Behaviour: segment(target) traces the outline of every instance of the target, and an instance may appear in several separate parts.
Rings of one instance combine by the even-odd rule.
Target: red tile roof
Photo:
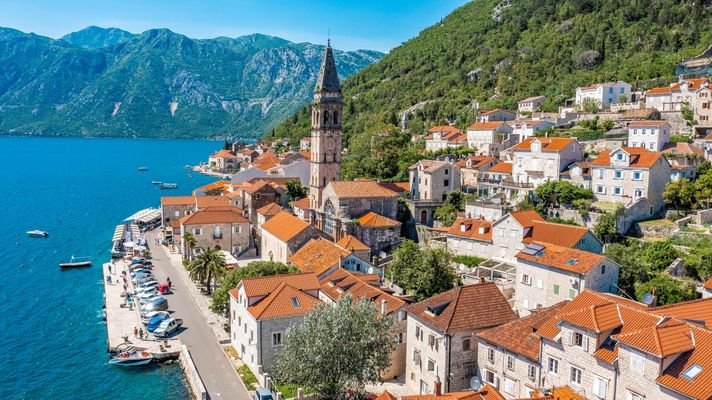
[[[266,216],[273,216],[277,214],[282,211],[282,207],[277,204],[273,202],[262,207],[257,210],[257,213]]]
[[[223,224],[244,223],[248,223],[248,219],[243,216],[243,210],[236,207],[206,207],[180,219],[181,225]]]
[[[663,357],[688,351],[695,348],[692,327],[687,323],[677,320],[668,320],[662,323],[644,328],[630,333],[615,335],[615,339],[622,343],[659,357]]]
[[[555,223],[544,221],[532,221],[531,224],[532,229],[528,231],[523,239],[523,243],[539,242],[543,242],[566,247],[573,247],[589,232],[588,228],[572,225]]]
[[[370,211],[358,218],[358,222],[361,226],[372,227],[394,227],[402,224],[401,223],[392,219],[386,217],[376,213],[372,211]]]
[[[503,324],[518,318],[507,301],[494,282],[487,282],[478,284],[458,287],[411,305],[408,310],[410,315],[442,332],[452,332],[473,330],[489,328]],[[435,313],[428,311],[433,309]]]
[[[614,152],[621,151],[621,150],[627,153],[631,156],[630,166],[638,168],[652,168],[661,156],[662,158],[662,153],[658,152],[654,152],[638,147],[623,147],[612,151]],[[612,166],[610,157],[611,151],[604,151],[598,155],[598,157],[591,162],[591,166]]]
[[[343,268],[339,268],[320,280],[321,290],[324,294],[334,301],[351,294],[354,303],[363,299],[373,302],[373,305],[380,309],[382,301],[386,300],[386,314],[389,315],[399,310],[406,305],[405,301],[394,296],[373,285],[365,280],[360,276]]]
[[[352,253],[338,246],[329,240],[322,238],[317,239],[312,239],[290,257],[289,262],[304,272],[313,272],[318,276],[327,271],[334,266],[338,266],[341,260]]]
[[[533,256],[522,251],[516,254],[517,260],[525,260],[534,263],[566,271],[582,274],[588,273],[593,268],[601,264],[606,258],[605,256],[590,252],[556,245],[538,242],[545,248]]]
[[[232,182],[225,180],[220,180],[213,182],[197,188],[193,191],[194,195],[196,191],[202,191],[204,192],[213,189],[225,189],[232,184],[230,183]]]
[[[379,197],[398,197],[398,193],[385,187],[379,183],[374,181],[334,181],[327,184],[327,186],[331,186],[336,195],[341,198],[356,198]]]
[[[457,162],[456,165],[460,167],[460,168],[479,169],[489,165],[491,163],[497,164],[498,160],[491,156],[479,156],[471,156]],[[470,163],[470,167],[467,167],[468,160]]]
[[[674,304],[652,308],[650,310],[651,313],[668,316],[692,322],[697,322],[702,324],[712,331],[712,298],[703,298],[695,300]]]
[[[314,273],[298,273],[294,274],[286,274],[258,277],[242,278],[241,283],[247,297],[262,297],[274,292],[281,283],[284,283],[299,290],[305,291],[318,290],[320,287],[317,277]]]
[[[288,242],[302,232],[311,226],[306,222],[287,212],[282,211],[260,226],[262,230],[268,232],[279,239],[284,242]]]
[[[667,124],[669,125],[667,121],[661,120],[641,120],[639,121],[631,121],[628,126],[631,127],[660,127]]]
[[[309,209],[310,203],[310,201],[308,197],[306,197],[301,199],[297,200],[292,203],[293,208],[297,208],[302,209],[304,210]]]
[[[236,156],[234,153],[228,150],[224,149],[214,153],[209,157],[213,158],[235,158]]]
[[[438,396],[431,394],[401,396],[401,400],[505,400],[505,398],[493,387],[489,384],[485,384],[482,388],[476,391],[469,391],[445,393]]]
[[[491,222],[480,219],[457,219],[447,231],[448,236],[449,235],[472,239],[477,240],[491,242],[492,240],[492,229]],[[479,232],[482,227],[483,233]]]
[[[247,311],[251,314],[258,320],[292,317],[306,314],[316,308],[318,305],[323,304],[319,299],[282,282],[276,289],[265,298],[255,304],[248,306]]]
[[[709,276],[711,277],[707,279],[704,284],[704,288],[708,290],[712,290],[712,276]]]
[[[530,151],[531,147],[531,143],[535,140],[539,141],[542,144],[541,151],[549,152],[551,151],[555,152],[559,152],[567,148],[571,143],[575,142],[575,139],[571,138],[555,138],[541,137],[531,138],[531,137],[524,140],[511,148],[515,151]]]
[[[565,301],[547,308],[534,310],[532,314],[526,317],[514,320],[502,325],[481,332],[477,335],[482,340],[489,342],[507,350],[535,361],[539,361],[541,338],[536,333],[540,326],[547,320],[551,318],[560,311],[562,307],[569,302]]]
[[[494,122],[476,123],[472,124],[466,129],[469,131],[489,131],[496,130],[507,123],[504,121],[492,121]]]
[[[194,196],[162,196],[160,200],[162,206],[186,206],[195,205],[196,201]]]
[[[229,207],[231,204],[229,198],[222,196],[196,196],[195,199],[197,208],[200,209],[208,207],[213,207],[217,206],[222,207]]]
[[[545,222],[544,218],[539,215],[535,210],[524,210],[522,211],[518,211],[510,212],[510,214],[522,227],[527,228],[534,226],[534,222]]]
[[[500,173],[511,174],[513,170],[513,163],[501,162],[494,165],[488,170],[489,172]]]
[[[351,251],[358,251],[371,250],[371,248],[353,236],[351,235],[346,235],[340,239],[336,244],[342,248]]]

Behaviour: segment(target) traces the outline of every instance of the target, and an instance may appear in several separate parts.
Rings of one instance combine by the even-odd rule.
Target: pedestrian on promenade
[[[142,341],[143,339],[144,333],[142,327],[139,331],[139,337]]]
[[[172,284],[169,276],[168,278],[167,276],[166,281],[167,279],[168,288],[171,289]]]
[[[109,274],[113,273],[112,272],[112,266],[113,265],[109,264],[108,267]]]
[[[137,327],[135,327],[134,330],[134,337],[137,337],[139,332]]]

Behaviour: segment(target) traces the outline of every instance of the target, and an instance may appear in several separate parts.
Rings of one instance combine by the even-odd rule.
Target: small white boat
[[[155,180],[150,182],[154,185],[161,185],[162,183],[161,181],[157,181]]]
[[[145,365],[152,361],[153,357],[149,352],[143,351],[133,351],[131,352],[124,352],[120,353],[111,359],[108,363],[111,365],[115,365],[129,367]]]
[[[29,237],[40,237],[45,238],[49,236],[49,235],[47,232],[39,230],[32,230],[27,232],[26,232]]]
[[[159,187],[161,188],[159,189],[176,189],[178,188],[178,184],[176,183],[161,183]]]
[[[70,262],[66,263],[59,263],[59,267],[63,269],[78,268],[88,267],[92,266],[92,261],[87,257],[76,257],[72,256]]]

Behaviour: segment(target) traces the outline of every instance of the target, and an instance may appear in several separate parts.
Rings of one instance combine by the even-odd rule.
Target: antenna
[[[652,304],[654,300],[654,296],[650,293],[645,293],[642,297],[642,302],[647,305],[651,305]]]

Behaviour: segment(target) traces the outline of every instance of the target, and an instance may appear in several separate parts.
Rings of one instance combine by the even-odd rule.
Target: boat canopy
[[[137,212],[125,219],[126,222],[133,222],[141,224],[147,224],[155,221],[160,219],[161,215],[161,210],[154,208],[147,208]]]

